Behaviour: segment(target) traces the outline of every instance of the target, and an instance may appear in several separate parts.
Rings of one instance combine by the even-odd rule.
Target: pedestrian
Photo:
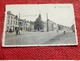
[[[16,35],[18,35],[18,28],[16,31]]]
[[[21,30],[19,30],[19,34],[21,34]]]
[[[19,28],[18,32],[20,35],[21,30]]]
[[[64,34],[66,34],[66,31],[64,31]]]
[[[5,32],[8,33],[8,30]]]
[[[9,32],[13,32],[12,31],[11,27]]]

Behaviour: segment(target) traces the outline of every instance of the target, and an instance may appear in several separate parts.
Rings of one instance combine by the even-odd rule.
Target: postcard
[[[77,35],[75,19],[74,10],[73,4],[8,4],[7,6],[6,4],[5,11],[4,27],[3,31],[2,46],[5,47],[17,47],[38,46],[69,46],[78,45]]]

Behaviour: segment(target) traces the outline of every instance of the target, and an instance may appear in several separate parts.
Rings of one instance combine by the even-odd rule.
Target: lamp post
[[[48,18],[48,14],[46,14],[47,20],[47,33],[49,30],[48,24],[49,25],[48,23],[49,19]]]
[[[20,29],[20,12],[19,14],[19,31]]]
[[[20,12],[19,15],[19,21],[18,24],[19,22],[18,34],[20,34]]]

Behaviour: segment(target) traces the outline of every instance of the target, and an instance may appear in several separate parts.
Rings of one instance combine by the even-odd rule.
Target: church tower
[[[41,18],[41,14],[40,13],[34,24],[34,29],[38,31],[42,30],[44,27],[43,22]]]

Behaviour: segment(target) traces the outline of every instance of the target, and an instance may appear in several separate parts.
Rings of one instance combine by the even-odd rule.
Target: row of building
[[[33,27],[34,25],[32,21],[26,21],[25,19],[21,19],[16,15],[12,14],[11,11],[9,11],[7,12],[6,25],[6,30],[7,32],[12,31],[13,32],[17,30],[18,29],[26,31],[29,31],[33,29],[32,25]]]
[[[21,19],[16,15],[12,14],[11,11],[7,11],[7,16],[6,21],[7,19],[6,23],[7,21],[6,26],[6,31],[9,32],[13,32],[17,30],[18,29],[24,31],[51,31],[58,30],[59,28],[62,29],[59,27],[61,26],[52,21],[47,18],[47,19],[44,23],[41,17],[41,14],[39,14],[38,18],[33,22],[25,19]]]
[[[39,15],[35,22],[34,23],[34,29],[38,31],[51,31],[58,30],[58,25],[54,22],[50,20],[47,18],[47,19],[44,23],[43,20],[41,18],[41,14],[39,14]]]

